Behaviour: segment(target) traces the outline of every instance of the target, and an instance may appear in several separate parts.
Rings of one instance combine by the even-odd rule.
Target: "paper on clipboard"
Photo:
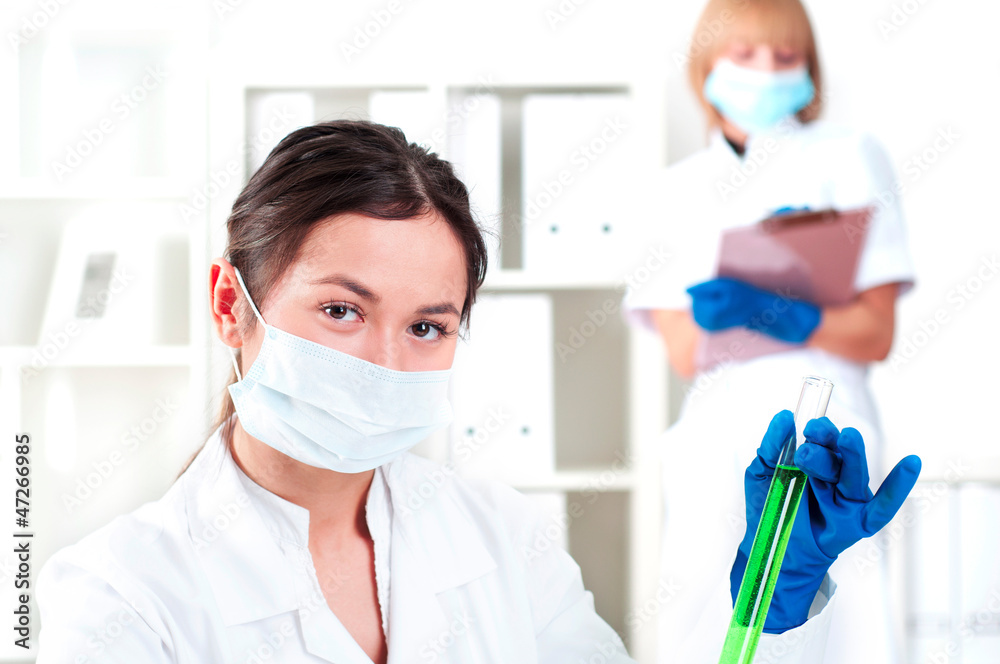
[[[820,306],[836,306],[849,303],[855,296],[854,282],[866,233],[874,208],[866,207],[844,211],[831,210],[795,212],[772,216],[756,224],[728,230],[722,234],[718,255],[717,276],[737,279],[776,293],[778,303],[783,298],[806,300]],[[775,339],[752,329],[739,327],[705,335],[696,351],[695,364],[700,371],[726,361],[741,361],[798,347]]]

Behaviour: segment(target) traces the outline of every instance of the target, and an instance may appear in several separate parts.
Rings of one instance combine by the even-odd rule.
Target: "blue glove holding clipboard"
[[[823,307],[846,305],[856,297],[855,278],[873,209],[866,207],[848,210],[827,210],[780,209],[758,223],[730,228],[722,233],[717,256],[716,277],[687,289],[692,297],[692,314],[697,324],[708,332],[699,343],[694,359],[697,370],[704,371],[719,363],[736,359],[743,361],[769,354],[788,351],[805,342],[821,322]]]
[[[738,280],[729,278],[717,278],[691,287],[686,290],[692,296],[692,314],[697,324],[705,330],[713,332],[739,326],[757,330],[782,341],[797,344],[805,342],[821,320],[820,308],[808,302],[792,300],[781,295],[764,290]]]

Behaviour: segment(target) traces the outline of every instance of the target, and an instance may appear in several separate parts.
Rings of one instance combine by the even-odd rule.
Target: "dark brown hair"
[[[448,223],[465,251],[467,288],[460,319],[467,324],[472,305],[487,271],[487,251],[482,232],[471,213],[467,187],[456,177],[451,164],[417,144],[409,143],[401,130],[369,122],[341,120],[321,123],[291,132],[274,149],[237,198],[227,223],[228,241],[225,256],[240,272],[253,301],[261,311],[273,287],[295,260],[312,227],[335,215],[355,213],[382,220],[405,220],[436,212]],[[231,440],[235,408],[227,390],[213,428],[224,425],[222,436],[228,446]],[[236,313],[247,334],[257,323],[245,298],[239,298]],[[235,370],[230,373],[229,384],[236,381]]]

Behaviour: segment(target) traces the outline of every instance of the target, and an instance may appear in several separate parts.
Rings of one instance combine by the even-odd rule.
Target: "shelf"
[[[500,292],[516,290],[611,290],[620,289],[622,282],[609,279],[597,278],[566,273],[562,274],[535,274],[522,270],[501,270],[489,272],[480,292]]]
[[[380,78],[368,72],[360,72],[356,78],[341,74],[334,79],[306,74],[298,75],[293,72],[274,78],[255,76],[252,81],[241,81],[241,86],[248,90],[272,90],[276,91],[305,90],[369,89],[374,90],[428,90],[435,88],[453,90],[474,90],[486,86],[495,91],[514,94],[527,94],[543,92],[551,92],[568,94],[589,93],[626,92],[635,85],[634,81],[619,79],[596,81],[582,76],[573,81],[569,78],[556,81],[547,76],[501,80],[497,80],[492,74],[471,78],[449,78],[445,81],[436,82],[426,77],[408,80],[388,77]]]
[[[42,368],[102,367],[176,367],[191,366],[195,359],[192,346],[160,346],[128,348],[112,348],[74,352],[64,357],[57,355],[50,360],[45,359],[39,348],[31,346],[12,346],[0,347],[0,365],[30,368],[38,357],[45,361]]]
[[[587,469],[556,471],[551,474],[539,475],[532,477],[507,478],[507,483],[520,491],[536,492],[547,491],[598,493],[609,492],[629,492],[636,486],[637,477],[630,471],[617,472],[610,468]]]
[[[187,199],[193,197],[198,183],[185,183],[173,178],[139,177],[98,182],[70,182],[66,184],[54,184],[44,178],[28,178],[22,177],[9,180],[0,185],[0,201],[33,199],[56,200],[75,200],[166,199]]]

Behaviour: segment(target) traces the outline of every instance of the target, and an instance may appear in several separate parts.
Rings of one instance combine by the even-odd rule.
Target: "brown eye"
[[[777,62],[784,65],[795,64],[799,62],[803,57],[799,52],[792,49],[777,49],[775,52],[775,58]]]
[[[343,304],[329,304],[323,307],[323,309],[330,317],[336,320],[344,320],[351,321],[360,320],[360,317],[357,311],[350,306]]]
[[[441,337],[444,333],[441,327],[432,323],[426,321],[422,321],[411,325],[410,330],[414,336],[423,339],[431,341],[436,340]]]
[[[729,58],[734,61],[744,61],[753,57],[754,49],[748,45],[736,44],[729,47],[728,54]]]

